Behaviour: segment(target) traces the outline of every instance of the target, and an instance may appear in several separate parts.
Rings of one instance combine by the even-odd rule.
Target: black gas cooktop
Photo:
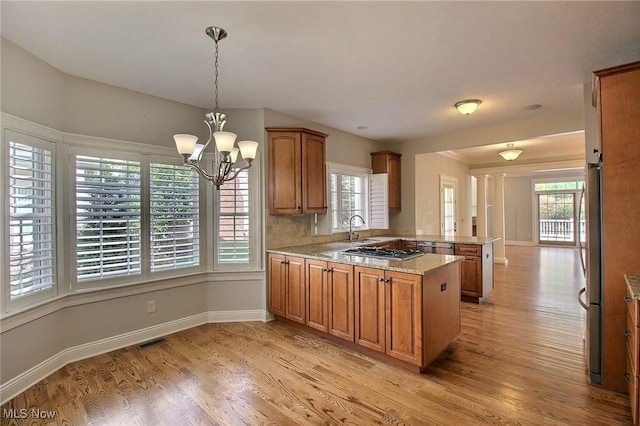
[[[367,257],[395,260],[404,260],[417,257],[422,255],[421,252],[373,247],[358,247],[344,250],[342,253]]]

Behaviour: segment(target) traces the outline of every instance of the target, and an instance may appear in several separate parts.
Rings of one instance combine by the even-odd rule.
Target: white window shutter
[[[9,139],[8,172],[8,206],[7,210],[9,227],[8,231],[9,271],[10,288],[9,297],[11,301],[20,298],[37,294],[43,295],[45,290],[52,290],[55,284],[55,203],[55,172],[54,147],[46,142],[8,131],[5,136]],[[25,143],[17,142],[24,139]]]
[[[370,229],[389,229],[389,216],[388,193],[388,173],[381,173],[379,174],[371,174],[369,178],[369,183],[370,225]]]

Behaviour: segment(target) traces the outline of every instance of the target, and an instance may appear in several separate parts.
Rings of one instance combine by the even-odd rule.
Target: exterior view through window
[[[573,180],[575,181],[539,183],[534,183],[534,190],[536,195],[537,213],[538,240],[540,244],[546,244],[576,246],[578,242],[577,238],[584,240],[584,236],[577,233],[584,234],[584,212],[579,203],[584,203],[580,196],[583,186],[583,180]]]
[[[367,199],[365,182],[367,178],[366,174],[331,173],[330,177],[331,199],[332,229],[335,231],[341,231],[348,230],[349,226],[349,219],[356,214],[361,216],[367,221]],[[359,219],[354,219],[353,224],[353,229],[360,228],[366,225]]]

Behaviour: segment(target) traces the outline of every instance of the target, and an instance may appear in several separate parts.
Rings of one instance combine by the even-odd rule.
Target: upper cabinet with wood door
[[[325,143],[327,134],[304,128],[282,128],[268,127],[268,172],[269,192],[268,197],[269,213],[276,215],[323,214],[327,213],[325,162]]]
[[[371,153],[372,165],[373,174],[384,173],[388,173],[388,188],[389,192],[388,197],[389,211],[397,212],[401,212],[401,154],[396,153],[389,151],[381,151]]]

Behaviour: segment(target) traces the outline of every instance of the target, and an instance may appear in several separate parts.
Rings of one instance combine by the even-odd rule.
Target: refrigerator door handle
[[[585,292],[586,294],[586,287],[584,287],[579,291],[578,296],[578,300],[581,306],[586,310],[588,310],[588,305],[582,300],[582,296]]]
[[[583,211],[584,205],[585,189],[584,184],[580,193],[579,205],[579,209],[577,221],[578,233],[578,246],[582,268],[583,270],[583,274],[586,278],[587,271],[585,259],[584,252],[585,247],[582,241],[583,228],[581,219]]]

